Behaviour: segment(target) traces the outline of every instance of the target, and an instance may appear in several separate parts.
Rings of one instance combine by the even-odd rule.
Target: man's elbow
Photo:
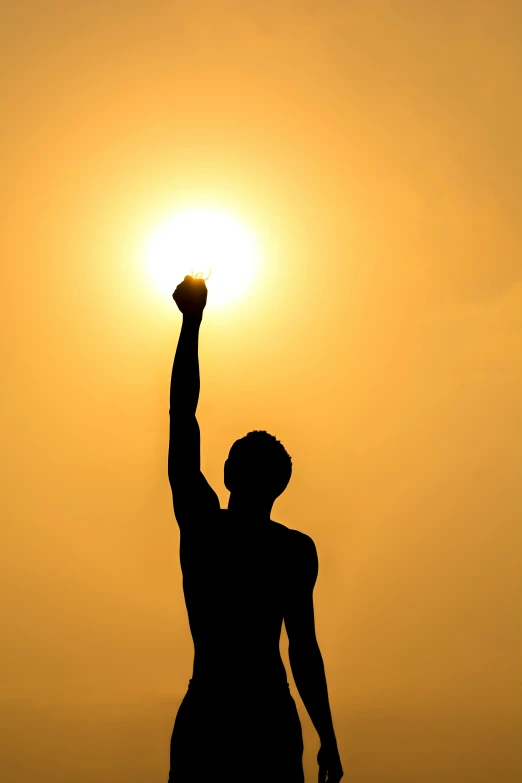
[[[178,395],[174,398],[170,399],[169,415],[171,420],[176,419],[185,420],[188,418],[193,418],[196,416],[197,406],[197,401],[188,396],[182,395]]]
[[[174,466],[169,463],[168,469],[168,473],[169,483],[173,492],[178,490],[183,485],[184,481],[184,477],[182,471],[178,466]]]
[[[289,659],[301,662],[302,661],[314,660],[322,658],[321,653],[317,639],[315,637],[305,640],[289,640],[288,651]]]
[[[182,472],[182,467],[179,463],[179,460],[175,458],[173,454],[171,453],[168,460],[168,476],[170,485],[173,491],[179,486],[183,479]]]

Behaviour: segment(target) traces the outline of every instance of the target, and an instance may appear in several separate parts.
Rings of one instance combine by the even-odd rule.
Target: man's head
[[[235,442],[232,446],[225,464],[224,471],[225,486],[231,493],[240,495],[246,498],[259,499],[273,502],[284,490],[288,484],[292,473],[292,460],[282,444],[272,435],[264,431],[254,430]]]

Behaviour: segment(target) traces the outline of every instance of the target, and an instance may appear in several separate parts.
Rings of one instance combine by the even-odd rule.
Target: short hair
[[[290,480],[292,472],[292,459],[280,441],[274,436],[263,430],[255,430],[250,432],[245,436],[235,441],[230,450],[229,461],[234,465],[237,461],[246,469],[247,477],[254,479],[249,484],[258,488],[265,494],[275,499],[284,491]]]

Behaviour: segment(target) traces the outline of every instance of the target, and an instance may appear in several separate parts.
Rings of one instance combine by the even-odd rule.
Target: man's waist
[[[279,676],[264,677],[229,675],[202,675],[196,674],[189,681],[189,690],[208,693],[215,693],[241,695],[264,694],[275,694],[288,693],[290,687],[287,679]]]

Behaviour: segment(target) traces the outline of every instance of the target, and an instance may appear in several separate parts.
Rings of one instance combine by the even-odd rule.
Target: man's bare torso
[[[291,576],[293,553],[301,533],[271,520],[263,524],[249,525],[248,520],[232,522],[228,510],[221,508],[215,518],[202,520],[189,532],[182,532],[180,550],[184,594],[195,648],[193,679],[211,682],[244,680],[261,684],[286,685],[286,671],[280,655],[279,646],[283,617],[286,586]]]

